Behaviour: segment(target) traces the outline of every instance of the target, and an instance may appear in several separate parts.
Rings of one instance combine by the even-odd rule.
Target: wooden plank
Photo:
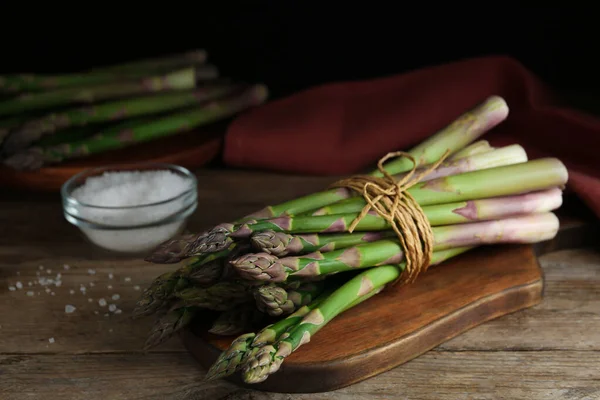
[[[71,353],[94,352],[126,352],[139,351],[153,319],[129,320],[129,316],[140,292],[134,290],[134,285],[146,286],[157,275],[170,267],[142,263],[137,260],[86,260],[70,257],[42,257],[43,248],[30,246],[22,250],[9,251],[6,247],[0,245],[0,302],[1,328],[0,353],[63,352]],[[578,249],[551,254],[540,258],[545,277],[545,296],[542,303],[532,309],[506,316],[473,329],[444,344],[443,348],[456,350],[473,349],[486,350],[504,348],[529,350],[540,349],[600,350],[600,296],[598,292],[600,287],[600,252],[589,249]],[[44,277],[54,276],[61,271],[62,286],[54,289],[55,296],[45,293],[44,287],[33,286],[36,296],[29,297],[25,294],[29,289],[27,282],[38,279],[37,272]],[[113,294],[119,294],[121,298],[114,302],[123,310],[123,314],[104,317],[107,309],[96,305],[99,298],[110,299]],[[155,351],[185,351],[177,338],[163,345]],[[19,263],[21,251],[38,254],[30,260]],[[75,313],[67,315],[63,311],[67,303],[79,308]],[[19,281],[26,285],[23,290],[8,291]],[[78,289],[83,282],[87,288],[85,297]],[[47,341],[52,336],[56,341],[52,347]],[[65,263],[72,267],[68,272],[62,268]],[[88,268],[97,271],[94,276],[88,274]],[[87,302],[88,297],[94,299],[93,305]],[[114,274],[113,280],[108,279],[109,272]],[[45,273],[46,269],[53,269],[51,274]],[[45,270],[39,271],[39,265],[43,265]],[[92,289],[88,282],[96,282]],[[75,295],[70,295],[69,290],[75,290]],[[131,282],[123,281],[130,276]]]
[[[316,399],[355,400],[373,399],[398,400],[494,400],[498,399],[509,400],[546,400],[550,399],[573,400],[592,400],[600,398],[600,352],[572,351],[518,352],[511,351],[477,352],[432,351],[384,374],[340,390],[318,394],[286,394],[266,393],[248,389],[242,389],[224,381],[206,382],[202,380],[204,372],[187,354],[168,353],[164,354],[42,355],[0,356],[0,397],[4,400],[36,399],[89,400],[100,399],[189,400],[193,399],[228,400],[308,400]]]

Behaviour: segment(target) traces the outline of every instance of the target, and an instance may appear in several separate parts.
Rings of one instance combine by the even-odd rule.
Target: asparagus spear
[[[244,334],[233,340],[228,349],[221,353],[217,359],[213,364],[206,375],[205,380],[212,380],[222,378],[230,375],[241,369],[244,363],[258,348],[275,342],[286,332],[300,322],[305,315],[315,308],[333,292],[332,287],[324,291],[319,297],[307,305],[300,308],[292,314],[287,317],[265,327],[257,333],[250,333]],[[355,306],[373,296],[381,291],[382,287],[375,288],[368,294],[362,297],[348,306],[350,308]]]
[[[259,251],[281,257],[291,254],[304,254],[316,251],[326,252],[345,248],[363,243],[374,242],[386,238],[391,238],[397,236],[393,230],[387,231],[352,233],[331,234],[319,235],[315,234],[293,235],[283,232],[277,232],[273,230],[267,230],[254,233],[251,238],[254,248]]]
[[[374,289],[383,287],[399,277],[405,266],[403,263],[398,265],[386,265],[369,269],[352,278],[324,300],[307,314],[287,332],[285,336],[281,335],[276,342],[265,344],[257,348],[244,360],[242,368],[243,378],[246,383],[259,383],[278,370],[286,357],[302,345],[309,342],[312,336],[339,314],[349,309],[363,298],[370,295]],[[434,262],[438,264],[445,260],[469,250],[467,247],[434,253]]]
[[[85,87],[66,88],[47,92],[23,94],[0,103],[0,116],[21,113],[27,111],[44,109],[72,104],[88,104],[104,100],[122,97],[129,97],[139,94],[178,90],[188,90],[196,87],[196,68],[187,68],[169,74],[128,81]]]
[[[387,230],[369,232],[347,233],[348,221],[353,221],[359,214],[316,216],[317,220],[310,220],[306,217],[297,217],[292,219],[290,230],[325,232],[338,231],[344,233],[304,234],[294,235],[286,232],[269,229],[261,230],[264,225],[275,222],[270,220],[263,220],[249,226],[252,231],[251,240],[256,250],[279,257],[290,255],[311,253],[316,251],[327,252],[396,236],[395,231]],[[513,216],[548,212],[558,209],[562,203],[562,191],[556,187],[548,190],[519,195],[424,207],[425,214],[433,226],[461,224],[481,220],[492,220]],[[359,223],[358,229],[380,228],[381,224],[385,224],[383,229],[391,229],[390,225],[371,215],[366,215],[364,222]],[[343,217],[343,225],[338,219]],[[290,224],[278,224],[287,226]],[[310,225],[305,223],[310,221]]]
[[[496,197],[541,190],[551,187],[566,185],[568,177],[568,171],[562,162],[555,158],[543,158],[522,163],[469,172],[435,179],[425,182],[419,183],[407,190],[421,206],[468,200]],[[366,203],[363,197],[353,197],[322,208],[315,211],[315,215],[339,214],[344,213],[359,212],[365,207]]]
[[[553,211],[562,205],[562,191],[555,187],[545,190],[511,196],[466,201],[421,207],[431,226],[460,224],[483,220],[489,220],[527,213],[537,213]],[[225,232],[229,232],[230,238],[240,239],[250,237],[255,233],[265,231],[285,232],[293,234],[302,233],[347,233],[350,225],[360,215],[357,213],[311,216],[283,217],[248,222],[236,225],[230,224],[222,224],[218,227]],[[202,240],[195,240],[187,238],[181,238],[162,245],[156,252],[146,258],[147,262],[174,263],[218,248],[214,247],[214,243],[210,243],[210,247],[206,246]],[[385,231],[391,229],[390,223],[371,210],[355,227],[355,232]]]
[[[255,347],[268,343],[272,343],[290,328],[302,320],[303,316],[313,309],[329,295],[333,292],[330,290],[323,294],[308,305],[302,307],[292,314],[287,317],[267,326],[257,333],[246,333],[233,340],[228,349],[220,354],[207,373],[205,380],[211,380],[220,378],[231,375],[239,369],[252,352]]]
[[[448,158],[450,160],[456,160],[462,158],[468,157],[473,155],[485,153],[494,150],[494,147],[491,146],[488,141],[484,140],[480,140],[472,144],[457,152]]]
[[[489,130],[504,120],[508,114],[508,108],[504,99],[497,96],[491,96],[482,103],[460,116],[452,123],[412,149],[408,153],[415,159],[417,167],[435,163],[448,151],[451,155],[467,146]],[[287,214],[295,215],[348,198],[354,194],[348,190],[341,188],[315,193],[272,206],[268,206],[248,216],[252,218],[265,218]],[[412,170],[413,163],[405,158],[386,163],[385,169],[389,174],[394,175]],[[374,170],[369,174],[375,176],[382,176],[378,170]]]
[[[299,308],[309,303],[323,291],[323,282],[307,283],[300,285],[296,290],[287,290],[280,286],[272,284],[258,286],[253,293],[258,310],[272,316],[277,316],[290,314]]]
[[[482,153],[447,161],[441,164],[432,172],[420,179],[420,182],[426,182],[438,178],[456,175],[463,173],[488,169],[496,167],[512,165],[527,162],[528,160],[526,153],[522,146],[518,145],[511,145],[497,149]],[[420,174],[428,167],[424,167],[415,171],[415,174]],[[402,174],[395,176],[398,180],[404,178],[407,174]]]
[[[257,85],[240,94],[174,113],[156,120],[144,123],[127,130],[109,129],[90,138],[68,144],[46,148],[40,148],[34,147],[7,158],[4,162],[7,166],[17,169],[37,169],[48,163],[55,163],[70,159],[124,147],[158,138],[176,134],[183,131],[188,131],[203,125],[232,116],[241,111],[260,104],[265,101],[267,95],[265,86]]]
[[[260,281],[283,282],[292,276],[299,277],[308,277],[333,274],[341,272],[387,264],[397,264],[405,260],[402,246],[398,240],[381,240],[376,242],[363,244],[330,252],[316,252],[295,257],[278,258],[267,253],[248,253],[230,262],[243,278]],[[535,243],[550,239],[556,235],[559,225],[558,218],[552,213],[531,214],[499,220],[478,222],[467,224],[437,227],[433,228],[434,241],[433,250],[438,251],[459,247],[506,243]]]
[[[175,307],[157,320],[154,325],[144,345],[144,350],[147,350],[164,342],[187,326],[192,320],[195,314],[196,309],[192,307]]]
[[[242,305],[233,309],[222,312],[213,323],[211,329],[210,327],[209,332],[214,334],[224,336],[240,334],[240,333],[251,329],[255,322],[259,319],[261,314],[257,312],[257,311],[252,304],[242,304]]]
[[[149,287],[144,290],[141,297],[136,304],[133,313],[133,318],[138,318],[142,316],[150,315],[167,305],[171,297],[171,293],[175,290],[178,282],[177,279],[173,279],[176,272],[172,271],[162,274],[156,278]]]
[[[21,124],[18,128],[13,130],[5,142],[3,152],[7,154],[12,154],[25,148],[46,135],[50,135],[62,129],[75,126],[81,126],[101,122],[122,120],[128,118],[161,113],[186,107],[233,93],[237,87],[230,85],[217,85],[196,89],[192,91],[180,91],[150,96],[143,96],[108,102],[85,107],[76,108],[49,114],[39,118]]]
[[[168,70],[141,70],[137,71],[130,71],[125,73],[97,72],[72,73],[68,74],[54,75],[20,74],[4,76],[0,76],[0,92],[18,93],[25,92],[35,92],[40,93],[50,91],[74,90],[78,88],[105,85],[113,85],[129,81],[142,79],[152,77],[153,75],[166,73]],[[211,65],[195,66],[196,76],[196,80],[211,80],[218,78],[218,72],[217,68]],[[177,69],[184,67],[190,68],[189,64],[176,67]]]
[[[242,304],[251,300],[252,296],[250,290],[250,284],[245,284],[238,281],[223,281],[206,288],[194,287],[187,287],[174,293],[179,300],[179,304],[184,307],[198,307],[216,311],[226,311],[234,308]]]

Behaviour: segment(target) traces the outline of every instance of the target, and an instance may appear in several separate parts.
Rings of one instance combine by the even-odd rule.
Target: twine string
[[[398,151],[389,153],[379,160],[377,166],[383,177],[378,177],[367,175],[354,176],[335,182],[331,187],[341,187],[350,189],[362,195],[367,204],[349,226],[348,232],[352,233],[360,221],[372,210],[388,222],[396,234],[403,250],[406,266],[402,274],[393,284],[401,280],[403,284],[414,282],[420,273],[425,272],[430,265],[433,252],[434,238],[431,226],[420,205],[408,191],[412,187],[436,169],[446,158],[451,153],[447,150],[439,160],[417,174],[417,163],[413,156],[408,153]],[[401,178],[397,180],[385,170],[384,163],[393,157],[406,157],[413,163],[413,167]]]

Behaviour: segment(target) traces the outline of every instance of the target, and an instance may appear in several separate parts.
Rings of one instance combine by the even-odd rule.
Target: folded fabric
[[[467,60],[419,70],[405,74],[366,81],[333,83],[313,88],[266,104],[240,116],[229,127],[225,139],[224,162],[230,166],[263,169],[282,172],[327,175],[343,175],[361,172],[374,167],[377,160],[388,152],[407,149],[428,137],[489,96],[498,95],[505,99],[510,109],[508,119],[481,137],[496,146],[518,143],[526,149],[530,159],[548,156],[561,158],[571,173],[568,185],[600,218],[600,158],[597,153],[600,146],[600,119],[561,105],[557,98],[540,80],[517,61],[508,57],[495,56]]]

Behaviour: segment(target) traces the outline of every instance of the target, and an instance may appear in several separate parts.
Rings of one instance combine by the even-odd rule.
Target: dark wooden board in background
[[[19,171],[0,165],[0,187],[7,187],[43,191],[58,192],[63,184],[72,176],[86,169],[110,165],[144,162],[169,163],[177,165],[190,169],[195,169],[206,165],[219,156],[225,129],[220,127],[199,130],[159,139],[104,153],[64,162],[59,164],[47,166],[35,171]]]

